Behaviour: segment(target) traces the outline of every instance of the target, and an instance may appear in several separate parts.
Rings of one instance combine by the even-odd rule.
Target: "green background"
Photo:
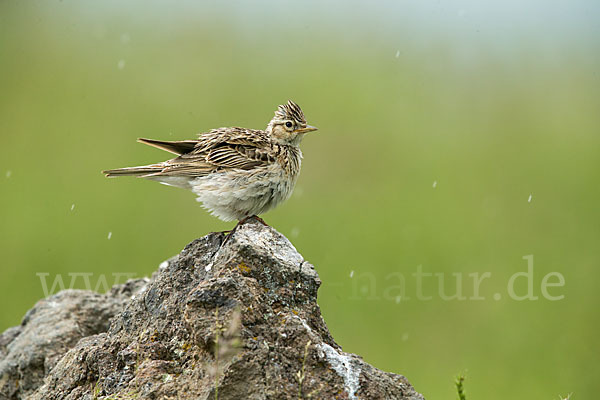
[[[600,95],[600,35],[597,6],[592,2],[452,2],[197,2],[4,1],[0,3],[0,305],[0,330],[19,323],[22,316],[44,294],[38,273],[48,273],[48,284],[61,275],[68,286],[71,273],[92,273],[91,283],[120,272],[150,275],[160,263],[206,232],[232,228],[201,210],[191,193],[138,179],[104,179],[99,170],[161,161],[169,155],[135,142],[137,136],[171,140],[193,138],[196,133],[221,126],[265,127],[277,105],[291,98],[302,106],[309,123],[320,128],[303,141],[304,167],[292,199],[263,218],[290,239],[305,258],[315,265],[323,282],[318,303],[337,343],[380,369],[405,375],[429,400],[454,398],[453,376],[467,370],[466,388],[470,399],[554,399],[572,392],[574,399],[595,398],[598,392],[599,267]],[[526,255],[533,255],[533,293],[539,299],[518,301],[508,296],[507,285],[514,273],[527,271]],[[431,300],[418,300],[414,274],[420,266],[425,273],[442,274],[445,294],[455,293],[455,276],[462,277],[465,300],[443,300],[437,276],[423,279],[422,291]],[[563,275],[565,286],[548,288],[550,295],[565,297],[554,302],[541,296],[542,277],[554,271]],[[474,300],[471,273],[492,274],[481,283],[480,300]],[[410,299],[398,299],[400,274],[406,278],[405,293]],[[514,286],[518,295],[528,291],[522,276]]]

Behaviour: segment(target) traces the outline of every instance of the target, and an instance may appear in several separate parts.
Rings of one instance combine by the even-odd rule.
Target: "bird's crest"
[[[306,121],[303,112],[299,106],[295,103],[290,100],[289,99],[287,103],[279,106],[277,111],[275,111],[275,117],[282,120],[291,119],[295,121],[301,125],[306,125]]]

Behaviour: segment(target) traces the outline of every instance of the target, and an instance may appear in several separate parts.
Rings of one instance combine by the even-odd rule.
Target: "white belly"
[[[197,195],[197,200],[214,215],[225,221],[240,220],[249,216],[262,214],[289,198],[293,190],[297,176],[291,176],[276,163],[270,166],[250,171],[240,170],[213,173],[207,176],[197,178],[190,182],[192,191]]]

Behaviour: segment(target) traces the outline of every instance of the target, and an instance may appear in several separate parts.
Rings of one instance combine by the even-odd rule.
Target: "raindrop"
[[[432,187],[435,188],[437,187],[437,180],[433,182]]]
[[[117,65],[119,70],[125,69],[124,68],[126,63],[125,60],[121,59],[122,60],[119,60]]]
[[[112,236],[112,232],[109,232],[108,235],[107,239],[108,237],[108,240],[110,240]]]
[[[532,197],[531,193],[528,198],[528,203],[531,203]]]

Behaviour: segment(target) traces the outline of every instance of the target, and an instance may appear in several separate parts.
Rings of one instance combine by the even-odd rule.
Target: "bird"
[[[236,227],[253,217],[266,224],[259,216],[280,204],[291,196],[301,168],[302,153],[299,146],[306,133],[317,131],[316,127],[307,124],[303,111],[297,104],[290,100],[286,103],[278,106],[265,130],[259,130],[236,127],[227,127],[214,129],[199,134],[196,140],[167,141],[139,138],[140,142],[174,154],[176,157],[163,162],[147,165],[106,170],[102,171],[106,177],[133,176],[153,180],[167,185],[191,190],[196,196],[196,200],[213,215],[224,221],[238,220]]]

